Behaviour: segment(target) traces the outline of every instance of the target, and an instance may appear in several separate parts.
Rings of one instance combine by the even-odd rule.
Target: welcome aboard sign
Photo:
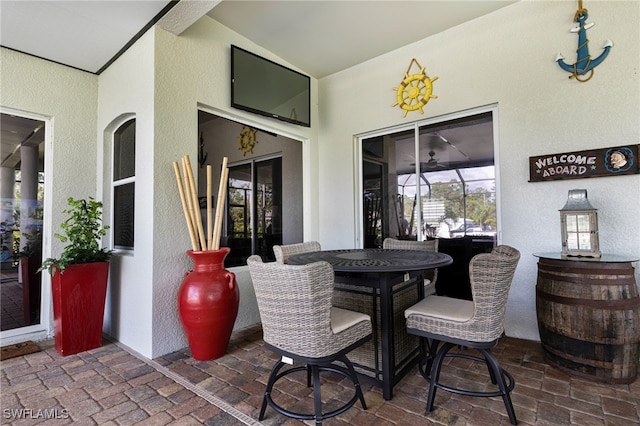
[[[529,157],[530,173],[530,182],[611,176],[634,174],[640,174],[640,165],[638,159],[640,145],[629,145],[625,146],[562,153],[533,157]]]

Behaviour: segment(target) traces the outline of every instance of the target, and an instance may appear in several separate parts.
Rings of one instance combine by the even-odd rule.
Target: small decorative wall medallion
[[[241,131],[239,137],[238,136],[239,142],[239,150],[243,151],[243,156],[246,156],[247,153],[253,153],[253,148],[257,142],[256,137],[256,129],[252,129],[245,126]]]
[[[423,108],[431,98],[438,98],[432,94],[433,88],[432,83],[438,79],[438,77],[429,78],[424,72],[425,68],[420,65],[414,57],[405,73],[404,78],[398,87],[393,88],[396,92],[396,102],[391,106],[398,106],[404,110],[404,117],[406,117],[408,112],[418,110],[423,114]],[[409,72],[414,64],[419,68],[419,72],[410,75]]]
[[[604,61],[610,50],[613,45],[612,40],[606,40],[603,47],[604,51],[597,58],[592,59],[589,53],[588,45],[589,41],[585,31],[595,25],[594,23],[587,23],[588,11],[582,4],[582,0],[578,0],[578,8],[575,14],[574,19],[578,25],[569,31],[578,33],[577,61],[572,65],[565,63],[562,54],[557,54],[556,61],[562,69],[573,74],[568,78],[574,78],[580,82],[586,82],[593,76],[594,68]]]

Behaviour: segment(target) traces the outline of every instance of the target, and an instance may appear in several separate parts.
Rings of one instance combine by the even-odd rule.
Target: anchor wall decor
[[[578,0],[578,8],[573,19],[579,24],[569,31],[578,33],[578,40],[577,59],[575,63],[571,65],[566,63],[562,54],[557,54],[556,61],[562,69],[573,74],[568,78],[574,78],[580,82],[586,82],[593,76],[594,68],[604,61],[613,45],[612,40],[606,40],[603,47],[604,51],[596,59],[591,59],[588,46],[589,41],[586,34],[586,30],[592,27],[595,23],[587,23],[588,11],[582,4],[582,0]]]

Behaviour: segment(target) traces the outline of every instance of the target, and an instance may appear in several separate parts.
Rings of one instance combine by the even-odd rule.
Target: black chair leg
[[[491,383],[495,385],[498,383],[497,380],[496,375],[490,363],[486,358],[486,356],[485,355],[485,359],[489,374],[490,375]]]
[[[497,384],[500,390],[510,421],[514,425],[518,424],[510,396],[510,392],[513,387],[511,386],[507,386],[505,379],[505,375],[509,376],[512,386],[513,384],[513,379],[506,371],[502,369],[498,361],[489,349],[480,349],[487,363],[490,367],[490,371],[492,372],[492,377],[497,378]]]
[[[354,369],[353,365],[345,355],[340,360],[347,368],[349,372],[354,385],[355,386],[356,394],[358,397],[364,410],[367,410],[367,408],[363,393],[356,373]]]
[[[440,342],[434,339],[427,339],[428,347],[427,354],[423,356],[423,357],[419,364],[419,371],[422,376],[428,381],[430,381],[430,375],[433,363],[437,353],[438,346]]]
[[[367,409],[362,390],[360,386],[358,378],[353,366],[346,356],[343,355],[336,358],[335,360],[343,363],[347,368],[330,362],[316,364],[310,363],[304,365],[283,370],[282,369],[286,364],[280,360],[274,366],[270,374],[267,382],[263,400],[259,416],[259,421],[263,420],[265,416],[267,406],[271,406],[275,411],[285,416],[300,420],[314,420],[316,426],[321,426],[324,419],[336,416],[344,412],[353,406],[358,400],[361,402],[363,409]],[[271,394],[276,382],[291,373],[306,372],[308,383],[313,383],[314,401],[313,413],[303,413],[289,410],[281,406],[273,400]],[[341,375],[352,380],[355,388],[355,392],[351,400],[339,407],[323,414],[322,407],[320,371],[330,372]]]
[[[311,370],[313,378],[314,396],[314,408],[315,420],[316,426],[322,426],[322,411],[321,390],[321,386],[319,374],[319,369],[317,365],[311,366]]]
[[[430,413],[433,409],[433,406],[435,398],[436,391],[443,360],[448,351],[455,345],[446,341],[439,350],[435,358],[433,361],[433,365],[431,369],[431,374],[429,382],[429,390],[426,407],[426,411]]]
[[[274,366],[271,372],[267,383],[259,416],[259,420],[262,421],[264,418],[268,402],[268,397],[269,399],[274,384],[278,377],[279,370],[285,365],[282,361],[278,361]]]

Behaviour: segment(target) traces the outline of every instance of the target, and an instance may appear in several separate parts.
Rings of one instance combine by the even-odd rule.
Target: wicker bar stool
[[[253,255],[247,261],[255,291],[262,323],[264,345],[281,357],[273,367],[268,380],[259,417],[260,421],[264,419],[267,404],[280,414],[300,420],[315,420],[316,425],[321,425],[324,419],[338,415],[350,408],[359,400],[366,411],[366,404],[356,373],[346,354],[371,338],[372,329],[370,317],[364,314],[333,307],[331,303],[334,283],[334,272],[329,262],[319,262],[298,266],[275,263],[263,263],[259,256]],[[299,371],[307,371],[307,385],[314,388],[314,413],[302,413],[285,409],[272,399],[272,390],[279,379]],[[323,412],[321,397],[321,386],[320,373],[326,371],[348,377],[353,383],[355,391],[353,397],[345,404],[328,412]],[[281,371],[289,363],[293,367]],[[293,366],[296,362],[302,365]]]
[[[437,239],[420,241],[406,240],[399,240],[392,238],[385,238],[383,242],[383,249],[393,249],[416,250],[438,252],[438,246],[439,240]],[[425,286],[424,291],[425,296],[436,294],[436,283],[438,271],[437,268],[433,270],[425,272],[424,284]]]
[[[276,262],[283,264],[287,263],[287,260],[289,256],[297,254],[310,252],[321,251],[321,246],[319,242],[313,241],[306,242],[287,245],[274,245],[273,247],[274,255],[275,253]]]
[[[429,390],[426,407],[426,413],[432,411],[437,387],[461,395],[491,397],[502,396],[511,423],[515,425],[517,421],[510,395],[515,385],[514,377],[502,368],[490,349],[496,345],[504,330],[504,320],[507,297],[520,256],[519,251],[509,246],[498,246],[490,253],[477,254],[471,261],[469,268],[473,297],[473,301],[437,296],[430,296],[405,310],[408,333],[427,338],[429,345],[429,351],[420,363],[420,372],[429,383]],[[444,357],[459,357],[486,363],[492,383],[499,388],[494,391],[476,391],[451,387],[439,382]],[[463,351],[450,353],[449,351],[456,346],[474,349],[481,353],[482,357],[469,355]]]

